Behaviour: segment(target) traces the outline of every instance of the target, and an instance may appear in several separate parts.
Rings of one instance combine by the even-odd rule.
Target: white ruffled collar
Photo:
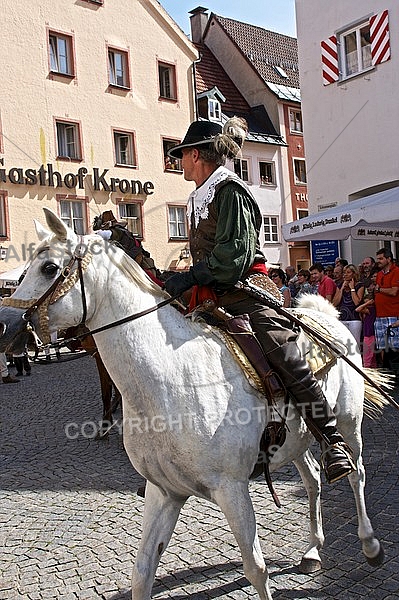
[[[216,186],[229,177],[235,179],[239,180],[239,177],[232,171],[223,166],[220,166],[195,190],[189,196],[187,207],[187,214],[190,223],[192,213],[194,212],[195,227],[198,226],[200,219],[207,219],[209,215],[208,207],[214,198]]]

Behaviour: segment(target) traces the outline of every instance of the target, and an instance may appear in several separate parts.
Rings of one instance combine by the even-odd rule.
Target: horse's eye
[[[46,276],[53,277],[57,274],[59,268],[57,264],[50,262],[46,262],[43,266],[41,270]]]

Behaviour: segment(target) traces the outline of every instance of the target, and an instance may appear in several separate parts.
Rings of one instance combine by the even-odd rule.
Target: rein
[[[48,347],[54,348],[58,348],[67,345],[69,342],[82,339],[90,335],[95,335],[95,334],[118,326],[137,319],[156,311],[161,308],[171,303],[177,299],[180,295],[176,295],[165,300],[149,308],[137,313],[132,314],[121,319],[97,328],[69,338],[61,341],[49,344]],[[84,323],[80,323],[81,326]]]

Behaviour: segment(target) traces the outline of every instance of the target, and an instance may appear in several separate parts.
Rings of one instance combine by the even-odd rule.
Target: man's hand
[[[210,285],[216,282],[205,261],[201,261],[187,271],[174,275],[165,281],[165,290],[172,296],[178,296],[195,285]]]
[[[172,296],[181,296],[183,292],[187,290],[197,284],[194,278],[190,269],[189,271],[178,273],[168,278],[165,282],[165,290]]]

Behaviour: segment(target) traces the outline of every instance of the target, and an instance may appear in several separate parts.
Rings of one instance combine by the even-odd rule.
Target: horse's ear
[[[63,222],[53,211],[49,209],[44,207],[43,210],[45,214],[47,224],[51,231],[59,240],[66,241],[68,238],[68,228]]]
[[[51,236],[51,232],[42,226],[40,222],[35,219],[34,218],[34,223],[37,235],[39,239],[39,241],[44,241],[42,240],[46,239]]]

